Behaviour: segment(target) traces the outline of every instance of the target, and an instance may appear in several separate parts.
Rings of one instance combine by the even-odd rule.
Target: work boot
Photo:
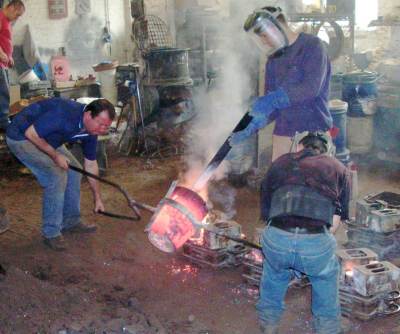
[[[74,233],[92,233],[96,232],[97,228],[97,226],[93,224],[85,224],[81,222],[79,222],[79,223],[70,228],[65,230],[65,232]]]
[[[48,247],[53,250],[58,251],[63,251],[67,249],[67,247],[64,239],[61,235],[53,238],[44,238],[43,243]]]
[[[0,234],[8,230],[10,223],[9,219],[8,218],[7,212],[4,208],[0,207]]]

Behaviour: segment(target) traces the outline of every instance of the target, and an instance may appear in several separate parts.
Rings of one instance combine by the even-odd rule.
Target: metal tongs
[[[105,211],[99,211],[98,213],[109,217],[121,219],[126,219],[135,221],[139,221],[141,219],[141,215],[139,209],[143,209],[151,212],[155,212],[156,208],[146,204],[138,202],[130,197],[126,190],[116,183],[113,182],[86,171],[78,167],[69,164],[69,168],[72,170],[97,180],[100,182],[104,183],[113,187],[120,191],[126,199],[129,207],[133,210],[135,216],[126,216],[118,214]]]

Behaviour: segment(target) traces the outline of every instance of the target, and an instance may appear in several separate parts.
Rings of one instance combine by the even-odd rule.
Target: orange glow
[[[352,278],[354,274],[353,270],[347,270],[346,269],[345,274],[348,278]]]
[[[179,185],[186,188],[190,189],[194,185],[198,178],[201,174],[203,170],[202,166],[201,169],[199,165],[199,169],[194,168],[186,172],[181,178],[179,182]],[[208,188],[207,186],[202,189],[195,192],[198,194],[202,197],[205,202],[209,201],[208,200]]]
[[[252,249],[249,253],[245,255],[245,259],[248,260],[249,260],[255,263],[261,264],[263,261],[263,255],[261,250],[256,249]]]
[[[179,248],[190,238],[196,233],[196,228],[193,224],[199,224],[207,214],[207,208],[203,199],[196,193],[187,188],[177,186],[174,190],[169,198],[170,201],[165,201],[157,212],[153,216],[149,236],[151,242],[160,249],[167,252],[172,252]]]

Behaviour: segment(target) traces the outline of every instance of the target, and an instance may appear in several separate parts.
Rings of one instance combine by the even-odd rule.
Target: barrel
[[[374,114],[377,109],[374,107],[377,94],[377,74],[374,72],[369,72],[364,71],[360,72],[353,72],[343,75],[343,84],[342,99],[349,103],[348,112],[349,116],[362,116]]]
[[[190,85],[193,83],[189,73],[189,58],[188,53],[189,49],[169,48],[157,48],[150,51],[143,57],[146,59],[148,71],[148,76],[146,84],[159,86],[180,85]]]
[[[337,99],[342,99],[342,94],[343,78],[343,74],[341,73],[337,73],[332,75],[330,81],[329,94],[329,98],[330,100]]]
[[[336,147],[336,154],[340,154],[346,151],[347,145],[347,113],[348,105],[346,102],[339,100],[331,100],[329,103],[329,107],[330,111],[333,121],[333,126],[339,130],[338,134],[333,140]]]

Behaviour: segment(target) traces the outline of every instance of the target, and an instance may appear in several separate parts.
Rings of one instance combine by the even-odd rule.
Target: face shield
[[[280,22],[276,18],[282,13],[278,8],[276,12],[272,13],[266,10],[257,10],[247,18],[244,27],[245,31],[250,34],[250,36],[261,50],[264,53],[268,56],[270,56],[288,46],[288,40],[284,30]]]

